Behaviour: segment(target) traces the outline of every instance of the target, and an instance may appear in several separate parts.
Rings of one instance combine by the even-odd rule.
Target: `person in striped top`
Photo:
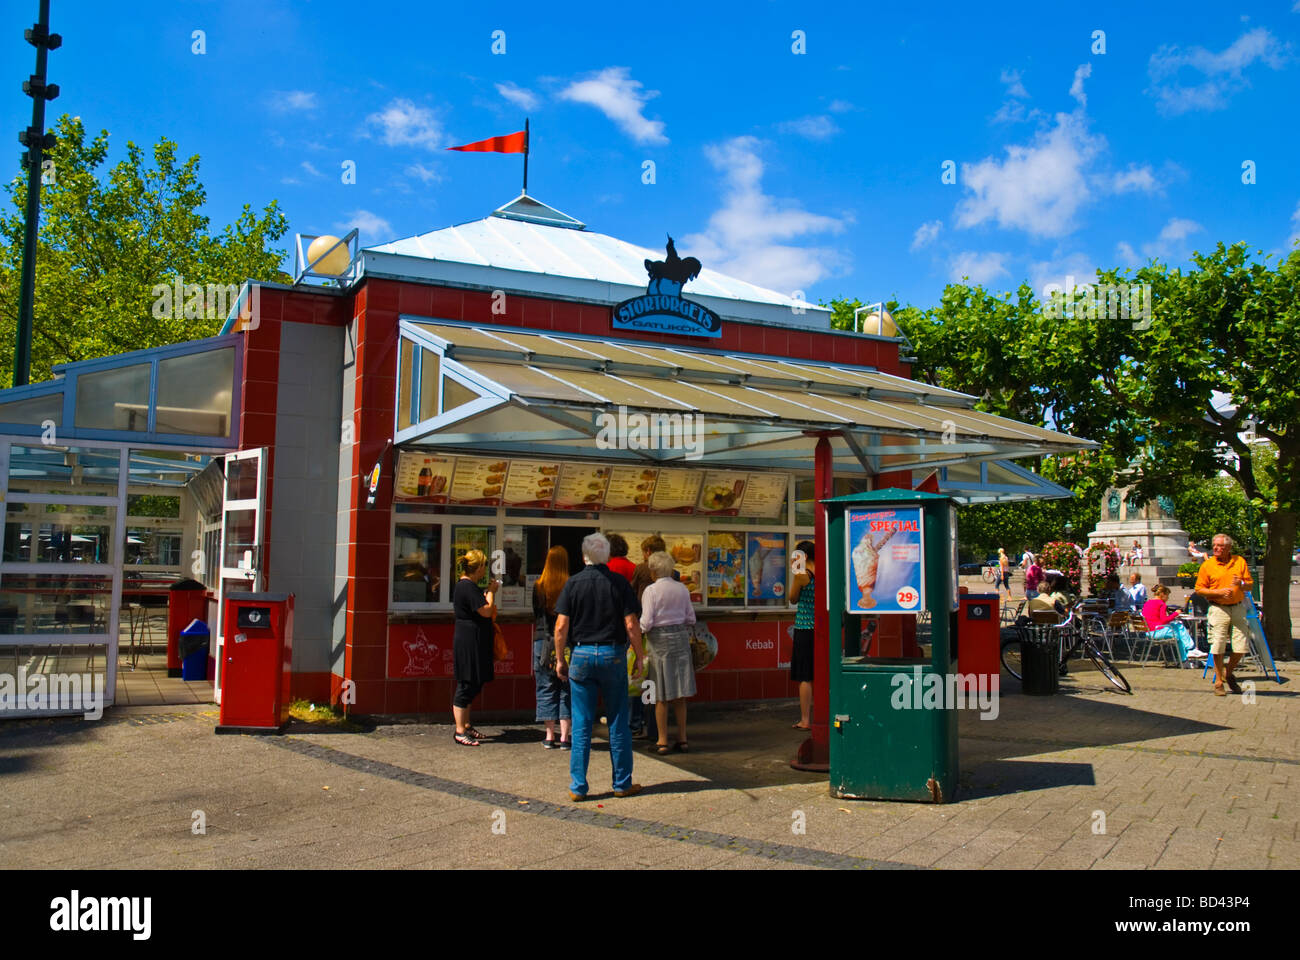
[[[794,642],[790,666],[791,680],[799,684],[799,692],[801,719],[791,726],[796,729],[811,730],[812,685],[814,677],[814,644],[813,637],[815,602],[815,547],[812,541],[801,541],[796,547],[796,553],[803,553],[803,572],[795,573],[791,583],[790,600],[797,605],[793,637]]]

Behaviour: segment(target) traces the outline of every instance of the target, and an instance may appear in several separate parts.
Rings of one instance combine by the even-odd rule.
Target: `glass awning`
[[[973,397],[862,367],[506,327],[475,326],[403,316],[398,361],[396,443],[456,450],[667,463],[698,459],[718,465],[809,470],[817,437],[829,438],[837,472],[874,474],[894,470],[920,470],[1067,452],[1096,446],[1092,442],[975,410]],[[696,448],[661,443],[647,448],[631,441],[639,417],[675,430],[683,425],[698,431],[700,442]],[[988,498],[1020,488],[1031,496],[1054,495],[999,463],[992,474],[975,467]]]
[[[146,443],[152,446],[235,447],[238,440],[239,364],[242,336],[234,334],[56,366],[52,381],[0,390],[0,434],[39,436],[44,444],[93,439]]]

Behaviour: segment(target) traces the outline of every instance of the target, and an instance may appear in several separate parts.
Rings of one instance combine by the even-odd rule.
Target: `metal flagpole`
[[[529,121],[526,117],[525,126],[524,159],[523,174],[523,193],[527,194],[528,164],[528,157],[530,144]]]

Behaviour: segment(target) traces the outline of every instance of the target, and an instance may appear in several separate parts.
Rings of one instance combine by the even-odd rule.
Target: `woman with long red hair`
[[[569,684],[556,674],[553,640],[556,620],[555,604],[569,576],[569,561],[566,549],[558,545],[549,549],[542,574],[535,583],[532,601],[535,620],[533,649],[536,690],[536,720],[545,723],[546,731],[543,745],[545,749],[571,749],[571,712]],[[560,724],[560,740],[555,740],[555,727],[557,719]]]

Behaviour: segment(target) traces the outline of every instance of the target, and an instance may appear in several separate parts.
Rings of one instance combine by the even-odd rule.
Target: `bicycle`
[[[989,583],[994,583],[998,578],[999,568],[994,566],[984,566],[981,571],[984,582]]]
[[[1062,673],[1068,672],[1068,660],[1081,648],[1084,655],[1091,659],[1101,674],[1122,692],[1131,693],[1131,685],[1096,641],[1099,630],[1101,640],[1105,639],[1105,628],[1102,622],[1092,617],[1084,617],[1076,610],[1072,610],[1066,620],[1057,625],[1046,625],[1048,630],[1055,632],[1061,644],[1062,653],[1059,666]],[[1005,639],[1000,646],[1000,657],[1003,667],[1017,680],[1022,679],[1022,652],[1023,632],[1018,637]]]

